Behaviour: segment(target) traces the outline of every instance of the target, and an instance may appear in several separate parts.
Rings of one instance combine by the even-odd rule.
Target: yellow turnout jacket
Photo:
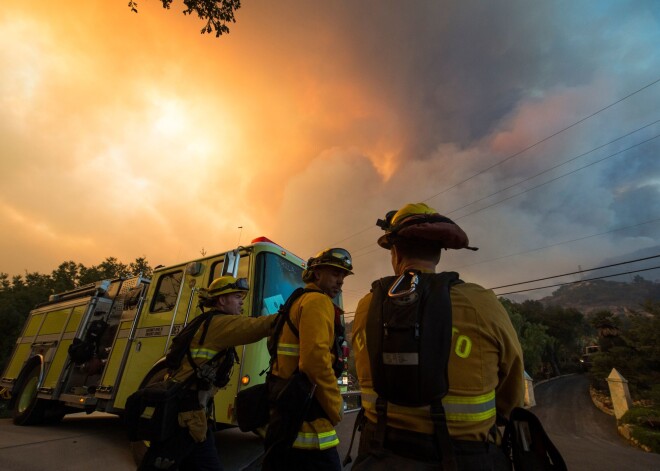
[[[524,370],[521,346],[507,313],[492,291],[471,283],[453,285],[450,291],[452,310],[452,339],[448,369],[449,391],[443,400],[450,435],[453,439],[479,441],[485,441],[498,413],[507,417],[514,406],[522,406],[524,395]],[[356,367],[367,418],[374,423],[378,420],[375,409],[376,395],[373,387],[366,335],[367,316],[372,297],[370,292],[358,303],[353,328],[352,345],[356,360]],[[388,426],[429,434],[434,433],[429,407],[411,408],[388,403]]]
[[[277,346],[277,359],[273,366],[272,373],[280,378],[287,379],[298,369],[307,375],[308,379],[317,386],[315,396],[328,418],[319,418],[310,422],[304,422],[292,447],[302,449],[327,449],[338,445],[339,441],[334,426],[340,421],[343,403],[332,366],[336,356],[331,351],[334,341],[334,328],[335,310],[330,297],[323,293],[310,292],[305,293],[292,304],[289,315],[292,323],[299,330],[299,339],[293,332],[288,325],[284,324]],[[319,290],[314,283],[308,283],[305,288]]]

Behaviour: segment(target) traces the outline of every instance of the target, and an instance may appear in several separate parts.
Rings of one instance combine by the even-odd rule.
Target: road
[[[94,413],[90,415],[76,414],[68,416],[58,425],[48,426],[16,427],[7,419],[0,420],[0,468],[4,471],[67,471],[71,470],[118,471],[135,470],[134,460],[120,420],[115,416]],[[542,421],[546,430],[563,455],[570,471],[590,471],[653,470],[660,469],[660,455],[647,453],[633,447],[617,434],[614,418],[603,413],[593,405],[589,396],[587,378],[576,375],[556,379],[538,385],[535,391],[537,406],[531,409]],[[255,464],[262,450],[261,439],[252,433],[240,433],[237,428],[217,432],[218,451],[226,471],[251,471],[259,468]],[[342,460],[347,452],[356,413],[346,415],[337,430],[341,441],[339,449]],[[352,453],[354,458],[357,450],[356,443]]]
[[[644,470],[660,470],[660,454],[647,453],[631,445],[617,433],[615,418],[604,413],[594,406],[589,394],[588,379],[583,375],[571,375],[539,384],[535,389],[535,395],[537,406],[531,409],[539,418],[548,434],[562,454],[569,470],[601,471]]]
[[[0,470],[5,471],[79,471],[134,471],[136,466],[121,420],[117,417],[109,414],[95,413],[88,415],[81,413],[66,416],[59,425],[19,427],[14,425],[10,419],[0,419]],[[226,471],[234,471],[258,469],[258,459],[263,449],[261,438],[251,433],[242,433],[236,428],[216,432],[216,440],[219,454]],[[342,459],[349,444],[355,414],[347,414],[344,422],[338,429],[342,442],[340,450]]]

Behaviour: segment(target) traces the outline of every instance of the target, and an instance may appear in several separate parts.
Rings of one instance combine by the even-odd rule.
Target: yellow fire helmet
[[[315,267],[324,266],[331,266],[339,268],[347,272],[348,276],[353,274],[352,269],[353,269],[351,256],[349,252],[342,248],[330,248],[322,251],[309,259],[307,263],[307,267],[303,273],[303,280],[308,281],[311,269]]]
[[[386,232],[378,240],[378,245],[389,250],[397,239],[417,239],[437,243],[440,248],[451,249],[459,249],[466,248],[472,250],[479,250],[474,247],[470,247],[468,237],[460,227],[450,219],[437,213],[437,211],[424,203],[409,203],[398,210],[394,210],[387,213],[384,220],[379,219],[376,224]]]
[[[247,278],[235,278],[232,276],[223,276],[213,280],[207,289],[200,289],[199,298],[202,300],[206,300],[234,292],[247,292],[249,289],[249,284]]]

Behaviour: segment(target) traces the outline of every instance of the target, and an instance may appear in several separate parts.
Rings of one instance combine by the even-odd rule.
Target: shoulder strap
[[[211,322],[212,318],[217,315],[223,314],[214,310],[208,312],[204,312],[202,307],[202,314],[199,316],[206,316],[206,318],[203,322],[203,329],[204,329],[200,338],[199,345],[203,345]],[[202,325],[197,327],[195,333],[191,337],[190,343],[188,345],[186,351],[186,356],[190,364],[194,371],[198,370],[199,366],[193,359],[190,347],[196,333],[202,326]],[[228,350],[223,350],[214,356],[211,360],[215,360],[215,359]]]
[[[299,287],[294,290],[284,304],[279,309],[277,315],[278,317],[275,324],[274,330],[267,343],[268,349],[270,355],[269,370],[272,369],[272,366],[277,358],[277,348],[284,324],[286,323],[296,337],[299,338],[299,331],[290,318],[290,310],[294,302],[304,294],[313,292],[324,293],[320,290],[311,288],[305,288]]]
[[[428,390],[417,399],[428,398],[425,402],[430,405],[431,416],[434,426],[435,443],[442,455],[442,470],[456,470],[457,466],[447,426],[444,408],[441,401],[448,391],[448,362],[451,345],[451,331],[452,327],[451,304],[449,292],[453,285],[461,282],[456,272],[444,272],[437,274],[428,274],[416,273],[419,278],[419,282],[428,285],[414,287],[411,282],[409,294],[418,289],[417,296],[421,296],[421,310],[440,311],[444,314],[435,325],[439,335],[432,335],[434,343],[441,340],[445,348],[442,359],[444,376],[440,382],[442,393],[428,399],[429,392],[438,389],[437,380],[435,387],[430,386]],[[390,288],[401,277],[389,276],[372,282],[372,299],[369,310],[366,328],[374,386],[377,396],[376,404],[377,420],[375,438],[375,446],[383,448],[387,424],[387,399],[381,395],[387,388],[385,378],[380,378],[377,386],[377,376],[382,376],[379,371],[383,364],[383,349],[381,331],[387,327],[383,325],[383,305],[388,298]],[[420,339],[420,350],[425,349],[424,339]],[[423,322],[423,312],[419,320]],[[428,377],[424,381],[428,384]]]

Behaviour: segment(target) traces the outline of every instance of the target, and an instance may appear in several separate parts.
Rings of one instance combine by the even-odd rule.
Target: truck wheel
[[[41,367],[40,361],[30,361],[24,368],[19,377],[17,384],[12,392],[13,414],[13,423],[20,426],[35,425],[43,423],[47,406],[47,401],[37,397]]]

